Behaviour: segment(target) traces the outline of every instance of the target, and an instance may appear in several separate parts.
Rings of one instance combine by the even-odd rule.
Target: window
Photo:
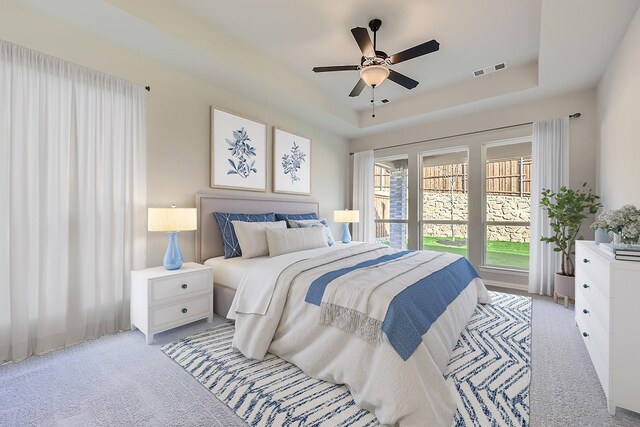
[[[527,270],[529,266],[530,218],[531,150],[531,141],[517,142],[513,142],[489,144],[485,145],[484,212],[485,251],[484,264],[490,266]]]
[[[406,249],[408,244],[408,159],[406,156],[380,159],[376,159],[374,167],[374,205],[376,216],[376,241],[398,249]]]
[[[452,150],[431,152],[423,154],[421,160],[421,217],[420,226],[422,234],[420,243],[422,249],[459,254],[464,256],[468,256],[467,240],[468,230],[468,153],[466,148]]]

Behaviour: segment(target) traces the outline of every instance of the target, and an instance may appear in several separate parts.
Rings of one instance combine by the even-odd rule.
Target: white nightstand
[[[152,343],[154,334],[207,317],[210,324],[213,320],[213,271],[211,267],[191,262],[183,264],[182,269],[169,271],[162,267],[149,268],[131,272],[131,330],[139,329],[145,334],[147,345]]]

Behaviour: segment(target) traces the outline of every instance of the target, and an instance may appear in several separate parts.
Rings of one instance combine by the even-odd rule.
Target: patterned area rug
[[[262,361],[248,359],[230,348],[234,330],[233,325],[223,325],[163,346],[162,350],[252,426],[378,426],[378,421],[372,414],[356,406],[346,386],[336,385],[308,377],[296,366],[270,354]],[[530,354],[531,330],[531,298],[495,292],[490,292],[494,301],[492,305],[479,305],[462,335],[454,351],[445,375],[448,384],[455,390],[458,407],[453,426],[529,426],[529,388],[531,372]]]

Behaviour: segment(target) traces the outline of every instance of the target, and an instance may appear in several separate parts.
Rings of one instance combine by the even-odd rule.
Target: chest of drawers
[[[575,319],[607,399],[609,412],[614,415],[617,406],[640,413],[640,262],[618,261],[600,251],[595,242],[579,241],[576,245],[576,280]]]
[[[195,263],[184,263],[181,269],[169,271],[162,267],[148,268],[143,270],[131,271],[131,329],[140,329],[146,336],[147,345],[152,343],[154,334],[207,317],[210,324],[213,319],[213,268]]]

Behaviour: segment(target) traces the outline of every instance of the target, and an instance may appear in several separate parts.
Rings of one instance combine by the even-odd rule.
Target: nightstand
[[[155,267],[131,272],[131,330],[139,329],[145,334],[147,344],[152,344],[154,334],[174,328],[200,319],[207,318],[210,324],[213,320],[213,271],[211,267],[191,262],[183,264],[182,269],[168,271],[163,267]]]

